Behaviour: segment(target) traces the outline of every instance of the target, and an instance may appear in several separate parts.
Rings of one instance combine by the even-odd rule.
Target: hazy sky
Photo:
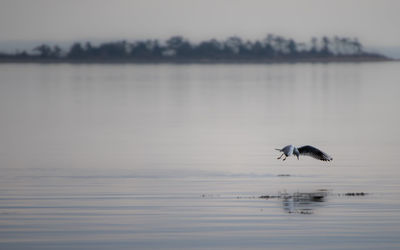
[[[293,38],[299,41],[307,41],[313,36],[332,35],[358,37],[363,44],[369,46],[400,46],[400,0],[260,0],[0,0],[0,43],[15,41],[40,41],[63,42],[94,40],[101,41],[117,39],[130,39],[157,38],[164,39],[172,35],[179,34],[188,38],[193,41],[212,38],[224,39],[232,35],[238,35],[244,38],[255,39],[263,39],[268,32]]]

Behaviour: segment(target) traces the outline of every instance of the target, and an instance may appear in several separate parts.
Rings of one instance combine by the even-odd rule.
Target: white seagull
[[[283,158],[283,162],[288,157],[292,155],[292,154],[296,155],[299,160],[299,155],[305,155],[310,156],[316,159],[324,161],[329,161],[333,160],[333,158],[327,154],[320,150],[312,146],[307,145],[297,148],[292,145],[288,145],[281,149],[275,149],[281,152],[283,152],[281,156],[276,159],[281,159],[285,154],[285,158]]]

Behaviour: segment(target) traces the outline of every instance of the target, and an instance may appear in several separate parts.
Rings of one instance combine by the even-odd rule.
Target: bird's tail
[[[282,151],[282,149],[279,149],[275,148],[275,150],[280,151]]]

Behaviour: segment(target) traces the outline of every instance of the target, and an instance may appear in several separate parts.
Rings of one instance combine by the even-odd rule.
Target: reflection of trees
[[[252,41],[243,39],[237,36],[233,36],[223,41],[219,41],[215,39],[193,43],[181,36],[174,36],[163,42],[156,40],[141,40],[132,42],[120,41],[103,43],[96,46],[87,41],[84,45],[78,42],[74,43],[66,52],[62,51],[60,47],[43,44],[34,48],[32,55],[25,52],[8,55],[10,57],[28,57],[42,59],[58,59],[79,60],[96,61],[109,60],[154,61],[204,60],[239,61],[252,60],[256,61],[269,60],[274,60],[320,58],[342,58],[366,56],[372,56],[384,58],[383,56],[370,54],[363,51],[363,47],[357,38],[352,39],[338,36],[331,38],[325,36],[321,38],[313,37],[309,43],[299,43],[294,40],[280,36],[269,34],[264,39]],[[0,54],[0,58],[7,56],[4,54]]]

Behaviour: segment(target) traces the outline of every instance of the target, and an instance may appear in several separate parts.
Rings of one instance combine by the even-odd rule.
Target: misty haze
[[[400,65],[395,52],[400,43],[398,1],[323,1],[311,0],[289,1],[207,1],[160,0],[138,1],[115,0],[52,1],[48,0],[21,1],[1,0],[0,8],[0,249],[97,249],[400,249],[400,174],[398,160],[400,141],[398,108],[400,104]]]

